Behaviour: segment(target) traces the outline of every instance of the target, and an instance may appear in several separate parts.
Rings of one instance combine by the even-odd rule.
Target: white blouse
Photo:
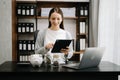
[[[38,33],[35,45],[35,53],[38,54],[42,54],[46,56],[50,56],[49,57],[53,63],[54,60],[56,60],[60,63],[65,63],[64,53],[51,53],[51,49],[52,50],[51,48],[49,51],[45,49],[45,45],[51,42],[54,43],[55,43],[56,39],[72,39],[71,34],[69,32],[62,29],[56,30],[58,31],[51,30],[48,28],[42,31],[38,31],[40,32]],[[72,44],[71,42],[69,52],[67,58],[71,59],[69,58],[71,58],[73,54],[73,49]],[[54,59],[54,57],[56,58],[58,59]]]
[[[45,37],[45,40],[44,45],[48,44],[49,43],[53,43],[54,44],[57,38],[58,39],[66,39],[66,35],[65,37],[66,33],[64,30],[60,29],[55,31],[50,29],[47,29]],[[52,50],[51,48],[47,53],[46,55],[49,56],[50,60],[51,58],[51,63],[52,65],[54,61],[58,61],[60,65],[61,64],[63,63],[64,64],[65,63],[64,54],[65,53],[51,53],[51,49]]]

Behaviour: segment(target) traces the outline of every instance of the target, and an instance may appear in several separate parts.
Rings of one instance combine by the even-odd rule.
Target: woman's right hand
[[[45,47],[46,49],[50,49],[53,48],[53,43],[48,43]]]

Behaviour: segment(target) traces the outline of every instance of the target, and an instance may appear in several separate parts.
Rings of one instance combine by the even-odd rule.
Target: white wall
[[[12,1],[10,0],[0,0],[0,64],[4,62],[5,61],[12,60],[12,9],[11,11],[12,8],[11,3],[12,5]]]

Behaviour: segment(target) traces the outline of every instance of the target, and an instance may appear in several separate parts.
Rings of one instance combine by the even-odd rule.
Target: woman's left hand
[[[61,49],[61,52],[65,54],[66,55],[67,55],[69,51],[69,47],[64,48],[66,49]]]

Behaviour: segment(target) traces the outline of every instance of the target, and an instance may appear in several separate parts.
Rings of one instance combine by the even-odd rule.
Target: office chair
[[[34,39],[36,43],[36,40],[39,30],[35,30],[37,31],[34,31]]]

